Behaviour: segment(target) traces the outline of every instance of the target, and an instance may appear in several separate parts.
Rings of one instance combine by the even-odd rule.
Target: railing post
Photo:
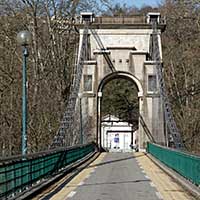
[[[5,167],[5,175],[6,187],[5,185],[6,198],[7,200],[8,194],[8,182],[7,178],[8,180],[7,175],[7,167]]]
[[[30,182],[30,186],[32,186],[32,159],[30,159],[29,164],[29,176]]]

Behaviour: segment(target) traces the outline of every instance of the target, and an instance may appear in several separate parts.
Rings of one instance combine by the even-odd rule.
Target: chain
[[[168,96],[167,96],[165,83],[163,75],[163,66],[161,60],[158,38],[157,23],[158,22],[154,21],[152,23],[153,32],[152,37],[152,57],[155,62],[156,60],[156,67],[159,85],[161,97],[164,104],[164,113],[166,122],[170,133],[168,138],[170,143],[173,143],[176,148],[180,148],[184,146],[183,145],[180,134],[173,116],[170,103],[169,102]]]
[[[50,148],[53,148],[63,146],[67,146],[72,145],[77,142],[78,138],[80,134],[79,133],[80,126],[78,106],[76,106],[78,98],[78,94],[80,86],[80,84],[82,76],[84,61],[87,57],[88,39],[88,24],[86,21],[85,26],[83,32],[82,42],[80,48],[80,55],[75,66],[74,74],[75,74],[72,85],[70,89],[70,93],[65,112],[63,118],[61,122],[61,125],[55,137],[54,138]]]

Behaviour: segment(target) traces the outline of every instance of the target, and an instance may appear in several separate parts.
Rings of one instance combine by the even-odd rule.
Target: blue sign
[[[114,142],[117,143],[119,143],[119,134],[115,134]]]
[[[119,143],[119,137],[115,138],[114,137],[114,142],[117,143]]]

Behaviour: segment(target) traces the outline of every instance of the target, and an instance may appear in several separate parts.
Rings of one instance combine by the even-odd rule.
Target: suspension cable
[[[88,40],[88,29],[89,23],[85,22],[82,39],[82,43],[81,43],[79,55],[80,55],[75,66],[74,74],[75,74],[72,85],[70,89],[70,92],[69,97],[62,121],[59,129],[56,135],[53,140],[52,145],[51,143],[50,148],[54,148],[60,146],[72,145],[72,141],[74,130],[74,123],[76,112],[75,112],[79,89],[82,76],[84,62],[87,58]]]
[[[152,27],[153,31],[152,38],[152,57],[153,59],[156,63],[156,67],[159,85],[160,93],[164,106],[164,114],[167,126],[169,130],[169,138],[168,136],[169,142],[175,143],[174,144],[175,148],[183,148],[183,144],[181,138],[180,133],[178,129],[175,121],[173,115],[170,103],[167,95],[165,83],[163,75],[163,66],[161,60],[159,45],[157,25],[157,21],[155,20],[153,21],[152,22]]]
[[[90,29],[91,32],[97,43],[99,47],[102,51],[102,53],[109,67],[112,72],[116,72],[116,70],[110,58],[106,52],[105,51],[106,49],[103,44],[101,40],[101,39],[98,34],[94,29]]]

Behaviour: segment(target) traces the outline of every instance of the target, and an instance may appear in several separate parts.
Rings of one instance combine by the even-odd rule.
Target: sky
[[[162,0],[113,0],[114,3],[120,3],[121,5],[126,4],[128,6],[135,6],[139,8],[140,8],[145,5],[149,5],[153,7],[156,7],[160,2],[161,4]]]

